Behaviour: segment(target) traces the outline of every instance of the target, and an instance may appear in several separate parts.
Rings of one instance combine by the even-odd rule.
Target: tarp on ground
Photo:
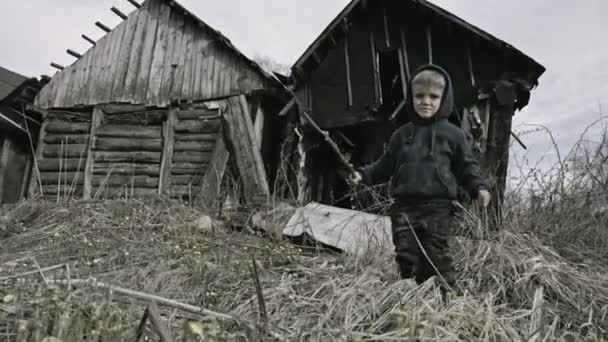
[[[391,237],[391,226],[389,217],[375,215],[352,210],[334,207],[312,202],[304,207],[298,208],[287,224],[283,231],[284,236],[296,238],[306,235],[316,241],[325,245],[337,248],[349,254],[360,254],[370,251],[376,251],[380,250],[389,251],[393,248]]]

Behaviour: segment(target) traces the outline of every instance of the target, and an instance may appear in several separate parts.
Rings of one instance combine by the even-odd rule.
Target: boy
[[[454,218],[452,201],[456,199],[458,185],[462,185],[473,198],[477,198],[484,208],[488,205],[491,197],[481,176],[479,166],[460,128],[447,121],[453,109],[453,97],[451,80],[446,71],[436,65],[427,65],[418,69],[411,78],[406,110],[412,121],[402,126],[393,134],[384,153],[376,162],[362,168],[350,176],[352,182],[373,185],[391,180],[389,187],[392,196],[395,200],[391,210],[392,232],[400,273],[402,279],[414,277],[418,285],[438,273],[443,290],[451,288],[455,281],[448,246],[450,227]]]

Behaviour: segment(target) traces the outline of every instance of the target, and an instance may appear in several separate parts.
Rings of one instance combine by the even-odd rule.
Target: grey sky
[[[521,123],[536,123],[548,126],[553,132],[561,148],[566,150],[588,124],[599,117],[600,104],[604,109],[604,115],[608,115],[608,47],[605,43],[608,32],[608,0],[583,0],[576,2],[569,0],[433,0],[431,1],[518,48],[545,66],[547,71],[540,81],[540,87],[533,91],[531,104],[515,117],[516,130],[526,129]],[[54,73],[48,62],[69,64],[75,60],[64,52],[68,47],[83,53],[90,45],[80,38],[82,32],[96,39],[104,33],[93,25],[98,19],[113,28],[120,20],[108,10],[113,5],[126,12],[134,9],[126,0],[23,0],[18,1],[0,1],[0,11],[3,15],[0,21],[0,65],[26,75],[35,76]],[[291,65],[338,12],[347,4],[348,0],[266,0],[262,1],[240,0],[183,0],[179,1],[203,20],[229,37],[235,45],[251,58],[256,54],[269,56],[284,64]],[[526,143],[533,147],[530,152],[535,158],[550,150],[551,144],[544,134],[532,134],[524,137]],[[512,151],[520,155],[522,151],[516,146]]]

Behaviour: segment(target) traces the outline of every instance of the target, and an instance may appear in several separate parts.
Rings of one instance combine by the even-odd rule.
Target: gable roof
[[[103,103],[129,103],[168,107],[172,101],[202,101],[245,93],[274,90],[281,94],[285,89],[278,79],[266,72],[256,63],[245,56],[222,34],[205,23],[174,0],[146,0],[139,9],[131,12],[127,18],[103,37],[72,65],[57,73],[36,99],[36,105],[42,108],[88,106]]]
[[[544,73],[545,68],[533,59],[511,45],[499,39],[438,6],[425,0],[406,0],[412,3],[420,5],[435,15],[440,17],[464,29],[499,48],[507,50],[522,58],[533,72],[536,78],[540,77]],[[302,68],[305,62],[311,58],[317,49],[321,48],[322,42],[326,40],[340,26],[344,19],[349,17],[356,7],[370,0],[352,0],[330,23],[321,34],[307,49],[298,59],[292,67],[292,71],[296,71]]]
[[[0,66],[0,101],[4,100],[7,97],[29,79],[27,77],[9,70]]]

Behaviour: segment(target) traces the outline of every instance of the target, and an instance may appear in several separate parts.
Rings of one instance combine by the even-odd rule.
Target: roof
[[[99,40],[72,64],[56,74],[37,96],[35,103],[39,108],[66,108],[78,106],[89,106],[104,103],[129,103],[165,107],[176,101],[203,101],[247,93],[272,91],[279,96],[287,97],[287,91],[280,81],[242,53],[220,32],[212,28],[181,5],[172,0],[148,0]]]
[[[407,0],[413,3],[418,4],[426,8],[436,15],[445,19],[455,24],[485,40],[501,49],[505,49],[524,59],[529,66],[535,71],[535,77],[537,78],[544,73],[545,69],[542,65],[533,59],[511,45],[499,39],[438,6],[431,3],[425,0]],[[291,70],[299,70],[307,60],[312,57],[314,52],[320,47],[322,42],[332,34],[339,26],[344,19],[348,17],[355,8],[366,0],[352,0],[330,23],[321,34],[307,49],[303,54],[296,62]]]
[[[4,68],[0,66],[0,101],[6,98],[30,78],[27,77]]]

